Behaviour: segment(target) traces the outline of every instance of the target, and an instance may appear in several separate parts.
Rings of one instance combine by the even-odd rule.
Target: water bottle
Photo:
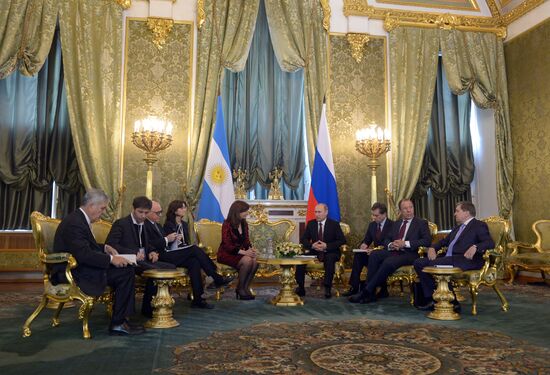
[[[273,251],[273,243],[272,238],[268,238],[267,241],[267,250],[268,258],[272,258],[274,256]]]

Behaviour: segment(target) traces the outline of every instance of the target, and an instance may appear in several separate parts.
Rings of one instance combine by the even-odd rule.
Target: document
[[[436,268],[454,268],[454,266],[452,265],[435,265]]]
[[[293,258],[298,259],[315,259],[318,257],[315,255],[297,255]]]
[[[136,265],[137,263],[137,259],[135,254],[116,254],[119,256],[124,258],[128,260],[130,264],[132,264]]]
[[[186,245],[178,247],[171,246],[173,247],[170,248],[165,250],[168,252],[183,250],[184,250],[193,246],[195,245],[189,244],[191,245]]]
[[[368,250],[366,249],[353,249],[352,252],[355,253],[367,253]]]

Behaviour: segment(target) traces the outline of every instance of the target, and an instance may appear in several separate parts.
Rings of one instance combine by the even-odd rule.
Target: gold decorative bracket
[[[330,24],[331,10],[329,2],[329,0],[320,0],[321,5],[323,13],[323,26],[326,31],[329,32],[330,28]]]
[[[197,17],[198,29],[200,30],[205,22],[206,20],[206,14],[204,4],[204,0],[198,0],[197,3]]]
[[[174,23],[173,19],[150,17],[148,17],[147,21],[147,25],[149,29],[153,35],[153,42],[158,50],[162,49],[173,27]]]
[[[115,0],[115,2],[121,6],[121,8],[125,10],[130,8],[131,6],[131,0]]]
[[[352,56],[358,64],[361,62],[363,57],[365,47],[370,39],[369,34],[351,33],[347,33],[346,37],[351,49]]]

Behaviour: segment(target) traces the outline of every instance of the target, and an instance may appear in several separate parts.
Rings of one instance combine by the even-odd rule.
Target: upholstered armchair
[[[412,306],[414,302],[413,284],[417,278],[417,276],[413,265],[407,265],[399,268],[391,275],[388,277],[387,282],[389,288],[396,283],[399,283],[400,287],[400,296],[404,296],[404,285],[408,285],[410,290],[410,302]],[[436,236],[437,236],[438,230],[437,224],[428,221],[429,230],[432,237],[432,244]],[[420,257],[423,257],[427,250],[428,249],[424,247],[420,247],[418,251]]]
[[[36,247],[40,261],[43,267],[43,276],[44,290],[40,304],[24,323],[23,330],[23,337],[29,337],[31,333],[30,325],[34,320],[48,304],[57,306],[52,321],[52,326],[56,327],[60,324],[59,316],[65,304],[74,301],[79,301],[81,304],[78,310],[78,316],[82,321],[83,337],[87,339],[91,338],[88,323],[90,314],[96,302],[101,301],[110,305],[112,301],[110,290],[106,289],[104,295],[98,298],[87,295],[78,288],[72,277],[71,270],[77,266],[77,262],[70,253],[53,253],[54,235],[61,220],[53,219],[35,211],[31,215],[31,224]],[[56,265],[62,265],[65,269],[66,282],[53,285],[50,278]],[[92,231],[99,236],[106,236],[108,223],[102,222],[93,225]]]
[[[344,278],[345,274],[345,258],[347,253],[349,252],[348,246],[347,244],[340,247],[341,253],[340,259],[336,262],[335,267],[335,273],[333,283],[333,288],[334,286],[336,296],[339,297],[340,293],[339,288],[344,288],[346,287]],[[313,264],[308,264],[306,267],[306,274],[313,280],[317,281],[317,288],[320,289],[321,281],[324,277],[324,266],[322,262],[316,262]],[[344,223],[340,223],[341,228],[343,233],[346,238],[350,233],[350,226]]]
[[[501,302],[501,307],[503,311],[508,311],[509,304],[497,285],[498,277],[498,271],[501,265],[505,244],[509,237],[511,225],[509,221],[497,216],[492,216],[481,220],[487,223],[491,237],[495,243],[495,249],[487,249],[483,257],[485,262],[481,269],[465,271],[452,277],[452,283],[455,288],[462,287],[468,287],[472,301],[472,315],[477,315],[477,298],[480,286],[485,285],[493,288]]]
[[[508,248],[512,250],[505,261],[505,265],[510,275],[509,283],[513,282],[518,271],[523,270],[535,272],[539,271],[544,281],[546,281],[546,273],[550,272],[550,220],[538,220],[532,224],[532,229],[535,234],[537,239],[534,244],[525,243],[516,241],[509,243]]]

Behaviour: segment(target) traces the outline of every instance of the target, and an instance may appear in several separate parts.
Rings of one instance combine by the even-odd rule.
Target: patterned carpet
[[[533,346],[525,342],[498,333],[410,324],[364,319],[338,322],[330,321],[312,321],[298,324],[278,323],[264,323],[237,330],[214,333],[205,339],[176,347],[174,351],[175,365],[163,370],[175,374],[218,374],[241,373],[268,374],[512,374],[549,374],[548,360],[550,349]]]

